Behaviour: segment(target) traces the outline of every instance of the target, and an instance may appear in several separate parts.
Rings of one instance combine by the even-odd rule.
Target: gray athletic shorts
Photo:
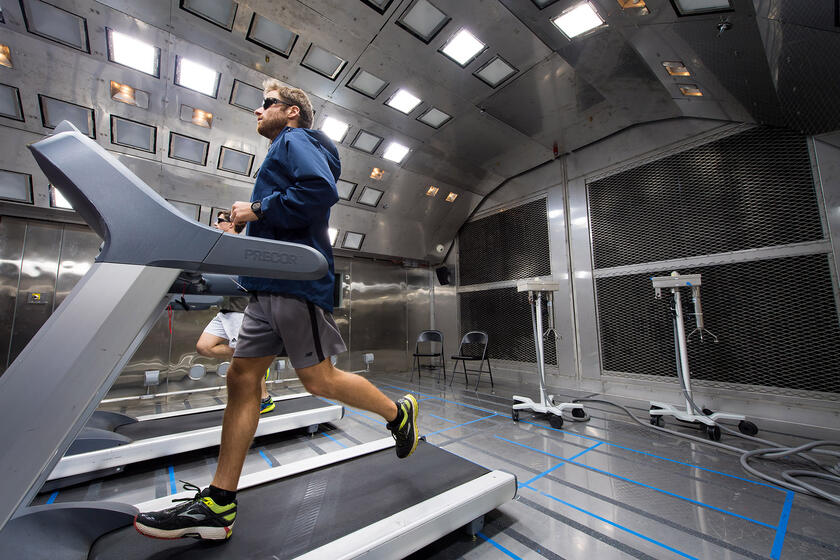
[[[203,331],[223,339],[227,339],[230,347],[235,348],[244,315],[242,312],[232,312],[222,313],[220,312],[214,317]]]
[[[346,347],[331,314],[310,302],[294,297],[279,294],[258,293],[252,295],[244,313],[244,317],[233,357],[249,358],[282,355],[288,356],[293,368],[298,369],[313,366],[330,357],[346,351]]]

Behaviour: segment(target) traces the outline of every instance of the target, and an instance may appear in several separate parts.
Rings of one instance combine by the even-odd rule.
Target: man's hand
[[[256,221],[258,218],[251,209],[251,202],[236,201],[231,208],[231,219],[234,225],[243,225],[248,222]]]

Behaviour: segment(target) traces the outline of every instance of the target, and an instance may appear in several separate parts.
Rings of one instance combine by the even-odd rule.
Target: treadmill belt
[[[142,536],[131,526],[106,534],[95,543],[88,558],[129,560],[154,559],[208,560],[218,558],[247,558],[281,560],[295,557],[490,472],[486,469],[421,440],[415,452],[409,459],[399,460],[391,448],[330,466],[241,491],[238,495],[238,514],[231,539],[226,542],[204,542],[192,539],[158,540]]]
[[[134,441],[213,427],[221,426],[224,412],[224,408],[216,410],[136,422],[119,426],[115,431],[130,438]],[[261,415],[263,418],[331,406],[324,401],[312,395],[301,397],[275,401],[275,410]]]

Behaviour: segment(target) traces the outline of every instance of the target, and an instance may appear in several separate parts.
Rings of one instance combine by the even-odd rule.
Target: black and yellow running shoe
[[[222,506],[215,503],[209,495],[209,488],[199,492],[192,498],[176,499],[172,501],[183,503],[161,511],[139,513],[134,520],[134,525],[137,531],[146,536],[163,539],[175,539],[188,537],[211,540],[225,540],[230,538],[236,515],[237,504],[235,500],[229,504]],[[201,490],[197,486],[184,482],[185,490]]]
[[[260,405],[260,414],[264,414],[273,411],[275,408],[275,403],[270,395],[265,399],[261,400]]]
[[[398,458],[405,458],[412,454],[416,448],[418,443],[417,418],[419,410],[419,404],[413,395],[408,394],[396,401],[398,412],[397,418],[385,426],[391,431],[396,443],[395,447]]]

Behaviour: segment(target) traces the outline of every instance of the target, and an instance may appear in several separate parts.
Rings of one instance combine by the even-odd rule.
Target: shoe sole
[[[412,447],[410,451],[405,458],[409,457],[415,451],[418,444],[419,439],[417,427],[417,418],[419,411],[419,404],[413,395],[409,394],[405,396],[412,401],[412,423],[413,429],[414,439]]]
[[[172,540],[184,538],[195,538],[203,540],[228,540],[232,534],[233,522],[230,526],[222,527],[194,527],[172,530],[164,530],[150,527],[138,522],[135,517],[133,524],[136,530],[141,534],[148,537],[165,540]]]
[[[260,414],[262,414],[270,412],[274,410],[276,405],[273,402],[271,405],[265,408],[260,410]]]

